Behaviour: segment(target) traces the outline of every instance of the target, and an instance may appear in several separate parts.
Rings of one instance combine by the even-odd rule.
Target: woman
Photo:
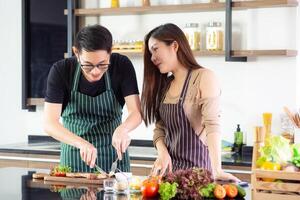
[[[142,96],[142,112],[146,126],[155,121],[154,135],[153,140],[158,152],[158,157],[154,164],[153,173],[156,174],[160,171],[161,175],[168,171],[198,167],[204,168],[212,172],[216,179],[232,179],[238,182],[238,179],[232,175],[224,172],[221,168],[220,119],[219,101],[221,90],[220,92],[219,84],[213,72],[200,66],[196,61],[186,38],[184,34],[180,28],[173,24],[165,24],[155,28],[148,33],[145,38],[144,65],[144,78]]]
[[[60,163],[71,167],[74,172],[93,172],[95,164],[99,165],[104,171],[109,172],[112,164],[117,157],[121,160],[117,166],[123,171],[130,171],[129,156],[126,150],[130,142],[129,132],[135,128],[141,123],[140,104],[138,88],[134,69],[129,59],[125,56],[111,52],[112,48],[112,36],[108,29],[100,25],[86,26],[78,32],[73,49],[75,56],[56,62],[51,69],[49,73],[46,92],[44,113],[45,119],[44,129],[49,135],[62,142],[61,151]],[[128,116],[123,123],[121,122],[122,110],[125,103],[128,110]],[[62,119],[62,125],[60,122],[60,115]]]

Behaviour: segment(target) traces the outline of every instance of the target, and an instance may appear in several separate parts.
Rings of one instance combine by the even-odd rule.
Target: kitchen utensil
[[[102,174],[108,175],[107,174],[102,168],[101,168],[96,164],[95,165],[96,170]]]
[[[298,127],[295,121],[294,115],[293,114],[285,105],[283,108],[285,113],[287,114],[289,118],[292,122],[295,127]]]
[[[298,112],[296,112],[295,115],[295,121],[298,128],[300,128],[300,116]]]
[[[118,159],[119,161],[118,156],[115,161],[112,163],[111,168],[109,174],[110,175],[114,174],[117,168],[118,161]]]

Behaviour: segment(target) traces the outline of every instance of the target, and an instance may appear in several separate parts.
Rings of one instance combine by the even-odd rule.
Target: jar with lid
[[[184,31],[185,35],[192,50],[199,50],[200,48],[200,43],[201,33],[199,28],[199,24],[197,23],[187,23],[185,26]]]
[[[206,49],[210,51],[219,51],[223,50],[223,31],[221,25],[222,25],[221,22],[210,22],[206,28]]]
[[[292,122],[286,114],[282,114],[280,115],[281,127],[281,136],[282,136],[290,141],[291,144],[294,143],[294,135],[295,131],[294,126]]]

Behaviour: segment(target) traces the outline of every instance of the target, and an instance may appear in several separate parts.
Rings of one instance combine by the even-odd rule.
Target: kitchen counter
[[[28,143],[20,143],[0,146],[0,153],[5,153],[28,154],[47,155],[51,155],[58,156],[60,153],[60,143],[51,138],[47,136],[29,136]],[[128,149],[130,156],[130,160],[140,160],[153,161],[156,159],[157,155],[156,149],[152,146],[152,141],[136,140],[132,140],[132,141]],[[251,167],[252,161],[252,154],[246,155],[235,154],[229,153],[222,153],[222,165],[235,166],[240,166]]]
[[[31,174],[36,171],[39,172],[49,172],[41,169],[14,168],[0,168],[0,199],[19,200],[38,200],[43,199],[48,200],[69,199],[87,199],[82,197],[87,194],[87,188],[96,192],[97,198],[93,199],[104,199],[105,194],[102,190],[101,186],[96,187],[96,186],[79,185],[75,186],[70,185],[64,186],[54,186],[49,183],[45,183],[44,181],[32,181]],[[131,196],[127,195],[114,195],[111,199],[143,199],[140,194],[136,194]],[[251,191],[248,186],[246,189],[247,194],[245,200],[251,200]],[[56,192],[59,190],[60,192]]]

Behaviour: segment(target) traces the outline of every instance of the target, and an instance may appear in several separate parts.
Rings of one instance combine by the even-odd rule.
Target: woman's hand
[[[129,145],[131,141],[131,139],[128,133],[129,130],[125,128],[123,128],[119,126],[114,132],[112,139],[112,143],[113,147],[117,150],[117,153],[119,160],[122,160],[122,153],[126,153],[125,152]]]
[[[241,180],[229,173],[227,173],[222,170],[221,171],[215,174],[215,180],[228,181],[240,182]]]
[[[80,151],[80,155],[82,160],[89,166],[91,167],[89,168],[94,168],[95,163],[97,158],[97,149],[90,143],[86,141],[84,142],[82,142],[79,147]]]
[[[158,175],[163,176],[166,171],[168,170],[169,173],[172,172],[172,161],[170,156],[167,150],[164,150],[158,153],[158,157],[154,163],[154,165],[151,172],[151,175],[154,176]]]

